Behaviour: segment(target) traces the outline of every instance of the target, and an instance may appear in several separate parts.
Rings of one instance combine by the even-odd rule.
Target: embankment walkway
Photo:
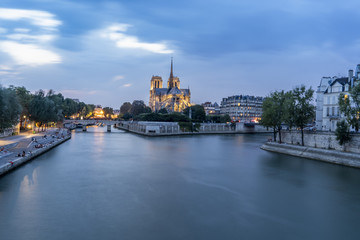
[[[307,158],[335,164],[353,167],[360,168],[360,155],[357,153],[341,152],[343,151],[325,149],[303,146],[288,144],[281,144],[273,142],[268,142],[261,146],[261,149],[274,152],[281,153],[294,156]]]
[[[71,138],[71,133],[66,129],[60,129],[56,130],[52,129],[44,133],[32,135],[29,137],[20,137],[15,140],[12,138],[6,141],[6,139],[2,140],[2,144],[9,143],[9,144],[0,146],[0,176],[12,170],[26,162],[40,155],[58,145],[66,141]]]

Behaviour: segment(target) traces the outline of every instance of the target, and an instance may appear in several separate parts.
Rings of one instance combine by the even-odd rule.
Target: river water
[[[87,133],[75,132],[70,140],[0,179],[0,240],[34,239],[38,240],[61,239],[247,239],[360,239],[360,169],[345,167],[263,151],[258,147],[268,138],[264,135],[215,135],[149,138],[118,131],[106,133],[104,128],[91,128]]]

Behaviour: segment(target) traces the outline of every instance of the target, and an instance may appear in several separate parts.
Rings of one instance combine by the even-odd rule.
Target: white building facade
[[[355,75],[353,70],[349,70],[348,77],[323,77],[321,80],[317,90],[316,107],[316,129],[324,131],[335,131],[337,122],[344,118],[343,114],[340,113],[338,101],[339,95],[342,93],[348,96],[350,89],[360,81],[360,64],[358,64],[356,68]]]

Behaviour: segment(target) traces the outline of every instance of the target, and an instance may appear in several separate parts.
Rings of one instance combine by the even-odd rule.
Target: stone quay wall
[[[44,153],[57,146],[70,139],[72,135],[68,135],[64,137],[64,138],[56,140],[54,143],[48,146],[34,150],[31,155],[30,155],[23,157],[18,157],[12,160],[12,161],[1,166],[0,167],[0,176],[1,176],[10,171],[31,160]]]
[[[346,145],[341,146],[336,139],[336,136],[334,132],[304,132],[304,145],[308,147],[318,148],[323,149],[329,149],[348,152],[355,153],[360,153],[360,134],[351,134],[352,138],[351,142],[344,144]],[[282,131],[281,134],[282,138],[282,142],[295,145],[301,145],[301,131]],[[279,140],[278,138],[277,136],[277,140]]]
[[[322,149],[311,147],[287,144],[281,144],[272,142],[268,142],[263,145],[261,149],[274,152],[290,155],[294,156],[307,158],[335,164],[353,167],[360,168],[360,155],[356,153],[352,153],[335,150]]]
[[[229,124],[225,123],[201,123],[198,132],[183,132],[178,123],[176,122],[148,122],[138,121],[140,122],[132,121],[123,121],[115,125],[117,128],[128,131],[148,136],[163,136],[174,135],[207,134],[216,134],[239,133],[258,133],[269,132],[267,129],[259,125],[255,125],[252,127],[248,127],[243,124],[245,123],[236,123],[236,125]]]

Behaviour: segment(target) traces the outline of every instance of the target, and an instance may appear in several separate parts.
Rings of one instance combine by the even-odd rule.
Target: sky
[[[360,39],[358,9],[360,9],[360,1],[356,0],[213,0],[124,0],[120,1],[76,0],[1,0],[0,5],[0,84],[4,86],[24,86],[31,91],[52,89],[70,98],[76,98],[87,103],[109,106],[118,109],[125,101],[142,100],[148,104],[151,76],[156,75],[162,76],[165,86],[170,72],[170,58],[174,58],[174,74],[180,78],[182,88],[191,88],[191,102],[199,104],[208,101],[220,103],[222,98],[234,95],[244,95],[267,96],[271,91],[291,89],[303,84],[316,90],[322,76],[344,76],[360,62]]]

